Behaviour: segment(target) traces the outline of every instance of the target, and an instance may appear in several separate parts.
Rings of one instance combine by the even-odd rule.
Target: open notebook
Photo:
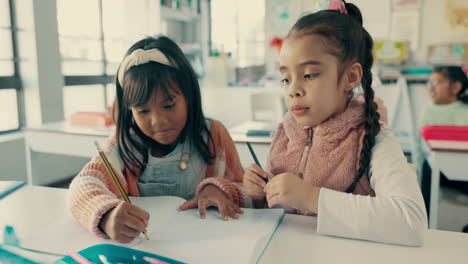
[[[123,244],[94,237],[73,219],[66,207],[64,196],[67,192],[42,192],[41,188],[37,193],[42,198],[30,201],[30,208],[27,212],[28,217],[41,215],[33,220],[14,224],[18,236],[22,247],[65,255],[66,250],[80,251],[91,246],[103,244],[114,244],[156,254],[183,262],[194,263],[256,263],[262,255],[284,214],[284,209],[243,209],[244,213],[238,220],[230,219],[224,222],[216,210],[207,211],[207,219],[199,219],[198,208],[187,211],[178,211],[177,208],[186,200],[176,197],[130,197],[133,203],[148,211],[151,216],[147,230],[150,240],[146,240],[142,234],[132,242],[127,244]],[[44,209],[43,203],[55,204]],[[10,222],[7,216],[5,221]]]
[[[238,220],[230,219],[224,222],[217,210],[208,210],[206,219],[200,219],[198,209],[186,211],[177,211],[177,207],[186,200],[178,197],[132,197],[132,202],[151,213],[148,229],[150,240],[146,240],[143,235],[128,245],[133,248],[154,253],[181,261],[191,263],[257,263],[285,213],[283,209],[243,209],[244,213]]]

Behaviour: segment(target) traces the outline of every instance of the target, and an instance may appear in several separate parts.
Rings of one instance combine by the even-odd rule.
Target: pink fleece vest
[[[364,125],[364,103],[354,99],[349,102],[344,112],[312,128],[305,128],[296,122],[292,114],[287,113],[283,122],[279,126],[272,143],[270,161],[268,165],[268,171],[275,175],[287,172],[295,173],[312,185],[343,192],[348,188],[355,179],[359,165],[359,160],[362,147],[363,138],[365,134]],[[355,194],[375,196],[366,175],[362,176],[353,193]]]

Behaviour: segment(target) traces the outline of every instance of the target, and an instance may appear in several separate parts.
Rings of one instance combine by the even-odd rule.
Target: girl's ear
[[[349,92],[355,88],[360,84],[362,79],[363,73],[362,67],[360,63],[353,63],[349,68],[346,74],[345,78],[346,82],[345,87],[345,92]]]
[[[451,83],[450,90],[453,95],[458,95],[462,88],[462,83],[460,81],[456,81],[456,82]]]

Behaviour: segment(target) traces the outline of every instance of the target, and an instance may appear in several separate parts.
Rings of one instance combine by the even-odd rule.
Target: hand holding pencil
[[[246,193],[256,201],[261,201],[265,200],[265,193],[263,189],[268,181],[269,177],[271,177],[269,173],[263,170],[260,164],[250,143],[247,141],[247,145],[252,156],[252,157],[256,164],[252,164],[244,173],[243,184]]]
[[[111,239],[125,243],[130,242],[142,232],[148,240],[149,239],[147,233],[146,228],[149,218],[149,214],[142,209],[132,204],[118,178],[109,161],[97,142],[95,142],[97,149],[102,160],[118,189],[125,202],[120,204],[116,207],[108,211],[101,219],[99,226]]]

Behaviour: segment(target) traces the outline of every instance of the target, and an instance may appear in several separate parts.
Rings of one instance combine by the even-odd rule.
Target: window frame
[[[209,56],[213,56],[215,53],[220,51],[214,49],[214,44],[212,36],[213,36],[212,24],[212,0],[208,0],[208,9],[209,15],[208,32],[209,36],[208,45]],[[249,41],[241,40],[240,35],[239,37],[239,32],[237,32],[236,35],[236,50],[230,52],[235,52],[237,57],[235,62],[236,64],[240,62],[240,57],[239,53],[240,47],[241,45],[245,45],[247,43],[256,45],[263,46],[265,42],[265,40],[261,41]],[[240,13],[239,3],[236,3],[236,16],[235,14],[237,21],[239,18],[239,11]],[[257,64],[250,64],[246,66],[254,66]],[[239,30],[239,27],[238,25],[236,31],[240,31]],[[264,49],[264,52],[266,52],[266,49]],[[269,0],[264,0],[265,2]],[[263,21],[264,25],[265,27],[265,21],[264,23]],[[241,67],[245,67],[246,65],[245,65]]]
[[[111,75],[107,74],[107,67],[108,63],[105,48],[105,39],[103,19],[103,5],[102,0],[98,0],[99,16],[99,40],[100,47],[102,54],[102,59],[98,61],[102,64],[102,74],[96,75],[64,75],[64,90],[67,86],[90,85],[101,85],[103,90],[104,100],[103,104],[105,108],[109,105],[107,101],[107,92],[106,85],[113,83],[115,75]]]
[[[19,65],[20,60],[19,55],[18,49],[17,34],[18,29],[16,21],[16,17],[15,0],[8,0],[8,5],[10,16],[10,24],[9,28],[11,33],[12,45],[12,51],[13,59],[12,59],[14,71],[13,75],[9,76],[0,76],[0,89],[4,90],[8,90],[12,89],[16,90],[17,105],[18,121],[18,127],[13,129],[5,130],[0,131],[0,135],[20,131],[24,124],[24,112],[22,107],[23,103],[22,92],[22,84],[20,76]]]

